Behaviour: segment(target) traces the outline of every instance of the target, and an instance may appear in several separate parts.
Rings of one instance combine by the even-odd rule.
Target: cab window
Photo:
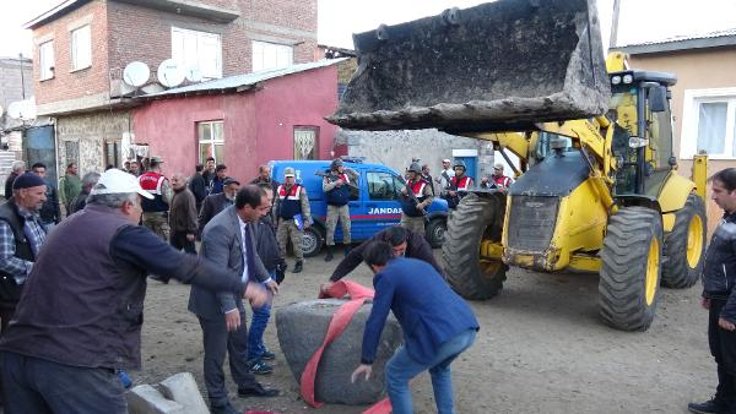
[[[369,197],[372,200],[395,200],[397,196],[397,187],[395,178],[392,174],[385,172],[367,172],[367,178]]]

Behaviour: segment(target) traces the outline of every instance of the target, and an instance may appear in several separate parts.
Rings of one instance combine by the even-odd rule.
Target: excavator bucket
[[[466,9],[448,9],[440,15],[392,26],[382,26],[374,31],[353,35],[359,66],[343,96],[337,112],[327,120],[344,128],[370,130],[436,128],[452,132],[476,131],[529,130],[535,123],[583,118],[606,113],[610,97],[610,87],[606,71],[595,0],[501,0]]]

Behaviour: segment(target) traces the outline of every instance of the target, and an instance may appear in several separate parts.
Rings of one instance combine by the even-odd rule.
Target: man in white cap
[[[504,175],[504,165],[500,163],[495,163],[492,178],[497,188],[501,190],[507,190],[509,186],[514,182],[510,177]]]
[[[442,160],[442,168],[439,175],[434,180],[440,185],[439,192],[440,194],[447,189],[450,185],[450,179],[454,176],[454,172],[451,166],[452,164],[451,160],[446,158]]]
[[[142,214],[141,197],[151,198],[150,193],[142,189],[135,177],[115,168],[104,172],[93,189],[84,209],[60,223],[49,236],[33,266],[9,329],[0,340],[0,363],[2,374],[5,414],[50,412],[127,414],[125,391],[115,372],[121,369],[140,367],[141,328],[147,273],[153,273],[221,292],[230,292],[246,297],[259,307],[268,297],[259,284],[243,282],[239,274],[199,256],[178,252],[146,228],[138,225]]]

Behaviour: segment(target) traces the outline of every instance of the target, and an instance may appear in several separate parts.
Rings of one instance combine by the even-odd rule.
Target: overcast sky
[[[621,0],[618,40],[620,45],[667,38],[679,35],[690,35],[732,28],[736,28],[736,0]],[[430,15],[435,15],[450,7],[466,8],[484,2],[484,0],[319,0],[319,41],[323,44],[348,48],[352,48],[352,34],[374,29],[381,23],[394,24]],[[0,56],[17,56],[20,51],[29,56],[32,48],[30,32],[22,29],[23,24],[57,4],[63,0],[0,0]],[[604,44],[608,44],[611,17],[614,0],[597,0]]]

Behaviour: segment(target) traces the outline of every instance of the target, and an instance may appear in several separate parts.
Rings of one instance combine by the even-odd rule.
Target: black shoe
[[[211,414],[242,414],[236,409],[228,402],[226,405],[222,406],[211,406],[210,408]]]
[[[266,349],[262,354],[260,358],[263,360],[270,361],[275,359],[276,357],[275,353],[271,352],[270,350]]]
[[[329,262],[333,259],[332,246],[328,246],[327,249],[324,259],[325,262]]]
[[[242,388],[238,388],[238,395],[240,398],[255,397],[274,397],[280,395],[280,390],[273,388],[266,388],[259,384],[258,384],[253,388],[248,389]]]
[[[702,414],[715,414],[719,413],[722,408],[722,404],[714,398],[708,401],[700,403],[688,403],[688,410],[693,413]]]
[[[298,273],[302,272],[303,268],[303,261],[297,261],[293,270],[292,269],[292,273]]]

